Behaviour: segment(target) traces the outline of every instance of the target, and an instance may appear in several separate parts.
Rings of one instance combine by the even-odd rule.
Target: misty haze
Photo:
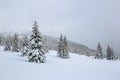
[[[0,0],[0,58],[0,79],[3,80],[33,80],[43,79],[44,80],[74,80],[72,79],[79,80],[116,80],[120,80],[119,73],[120,75],[120,68],[119,70],[120,64],[120,37],[119,39],[120,33],[120,0],[99,0],[101,1],[95,0]]]

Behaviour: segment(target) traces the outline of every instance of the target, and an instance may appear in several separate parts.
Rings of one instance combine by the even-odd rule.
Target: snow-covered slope
[[[21,57],[20,54],[22,53],[4,52],[3,53],[3,49],[4,48],[0,47],[0,80],[120,80],[120,63],[119,59],[118,61],[98,60],[91,58],[93,57],[88,57],[81,55],[74,54],[70,54],[70,59],[63,59],[56,57],[56,51],[50,51],[50,53],[47,53],[46,56],[46,63],[38,63],[40,64],[35,63],[31,63],[27,61],[27,57]]]

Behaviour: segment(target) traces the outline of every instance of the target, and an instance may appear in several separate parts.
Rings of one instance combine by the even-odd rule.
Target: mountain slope
[[[84,55],[89,55],[94,56],[95,54],[95,50],[90,49],[84,45],[70,41],[71,40],[68,40],[69,50],[70,52]],[[44,36],[42,37],[47,39],[47,43],[50,49],[55,50],[57,50],[58,43],[59,39],[57,38],[52,37],[47,35],[42,35]]]

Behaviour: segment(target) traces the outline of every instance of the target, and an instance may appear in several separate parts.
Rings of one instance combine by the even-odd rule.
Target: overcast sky
[[[89,47],[89,48],[96,49],[96,46],[99,40],[103,46],[104,50],[105,50],[108,44],[114,48],[116,52],[120,51],[120,0],[0,0],[0,32],[15,32],[26,31],[30,31],[34,21],[37,21],[39,25],[40,31],[44,34],[50,35],[56,37],[58,37],[60,33],[61,33],[65,34],[68,38],[68,39],[85,45]]]

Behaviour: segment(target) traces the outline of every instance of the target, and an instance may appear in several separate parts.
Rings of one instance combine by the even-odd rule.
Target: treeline
[[[22,36],[20,36],[20,35],[16,33],[7,35],[0,34],[0,45],[5,47],[4,50],[5,51],[20,52],[22,53],[21,56],[28,56],[28,61],[31,62],[42,63],[46,62],[46,58],[45,53],[49,52],[49,49],[52,49],[48,46],[47,41],[47,39],[42,36],[40,32],[38,27],[39,27],[36,21],[35,21],[32,28],[32,33],[29,37],[27,34],[25,34]],[[61,34],[58,42],[57,45],[56,49],[58,52],[56,53],[58,57],[65,59],[71,58],[70,57],[69,52],[70,50],[68,44],[67,38]],[[109,45],[106,51],[106,55],[103,54],[101,45],[102,44],[98,43],[97,50],[95,51],[96,55],[95,53],[95,59],[102,59],[106,58],[108,60],[114,60],[118,59],[113,50]],[[86,54],[87,56],[91,56],[89,51],[87,51]],[[78,51],[75,53],[79,53],[79,49]]]
[[[42,63],[46,62],[46,58],[45,53],[50,51],[47,50],[49,50],[48,46],[46,42],[46,39],[43,39],[43,38],[40,32],[39,33],[39,28],[37,27],[39,27],[36,21],[35,21],[32,28],[32,34],[29,36],[25,34],[24,36],[20,36],[16,33],[11,35],[0,35],[0,45],[5,47],[4,50],[5,51],[20,52],[22,53],[21,56],[28,56],[28,61],[31,62]],[[68,59],[69,58],[68,45],[66,36],[63,37],[63,36],[61,33],[57,48],[58,51],[57,56],[64,59]]]
[[[103,53],[101,44],[100,43],[99,41],[97,47],[95,58],[96,59],[102,59],[106,58],[108,60],[114,60],[118,59],[118,56],[115,55],[113,48],[112,48],[108,45],[106,52],[106,54]]]

